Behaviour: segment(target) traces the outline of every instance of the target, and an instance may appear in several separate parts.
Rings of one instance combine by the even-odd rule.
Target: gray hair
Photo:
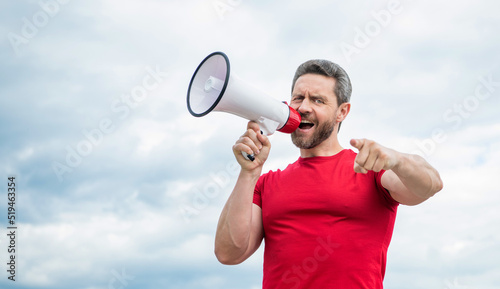
[[[350,97],[352,92],[352,88],[349,76],[344,69],[337,64],[327,60],[317,59],[313,59],[315,60],[310,60],[300,65],[297,69],[295,75],[293,79],[292,88],[292,93],[296,82],[299,77],[305,74],[317,74],[322,75],[336,79],[336,84],[334,88],[334,92],[337,98],[337,104],[339,105],[350,101]]]

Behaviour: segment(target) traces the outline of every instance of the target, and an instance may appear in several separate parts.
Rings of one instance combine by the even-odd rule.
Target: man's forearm
[[[443,185],[438,172],[424,159],[417,155],[415,155],[400,153],[400,160],[396,166],[391,169],[396,174],[407,189],[416,196],[423,199],[428,199],[442,189]]]

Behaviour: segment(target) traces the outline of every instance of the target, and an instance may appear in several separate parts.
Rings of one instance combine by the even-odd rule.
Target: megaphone
[[[196,117],[201,117],[206,115],[213,111],[218,111],[230,113],[258,123],[263,134],[270,135],[277,131],[287,133],[291,133],[297,129],[301,120],[300,114],[288,105],[273,98],[244,81],[232,73],[229,60],[226,54],[222,52],[214,52],[207,56],[199,65],[193,75],[190,82],[187,95],[187,104],[189,112]]]

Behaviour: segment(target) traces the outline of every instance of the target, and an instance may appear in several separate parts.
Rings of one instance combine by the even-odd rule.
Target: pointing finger
[[[365,139],[351,139],[350,142],[351,145],[359,150],[363,147],[365,141],[363,140]]]

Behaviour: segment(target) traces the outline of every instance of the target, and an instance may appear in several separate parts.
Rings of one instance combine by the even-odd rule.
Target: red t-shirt
[[[300,158],[284,170],[272,171],[261,176],[256,185],[253,202],[262,208],[265,246],[263,289],[294,288],[323,289],[336,288],[347,289],[352,288],[381,289],[385,272],[387,251],[392,235],[398,204],[382,186],[380,180],[383,172],[377,173],[371,171],[366,174],[355,173],[353,167],[356,153],[346,149],[333,156],[325,157]]]

